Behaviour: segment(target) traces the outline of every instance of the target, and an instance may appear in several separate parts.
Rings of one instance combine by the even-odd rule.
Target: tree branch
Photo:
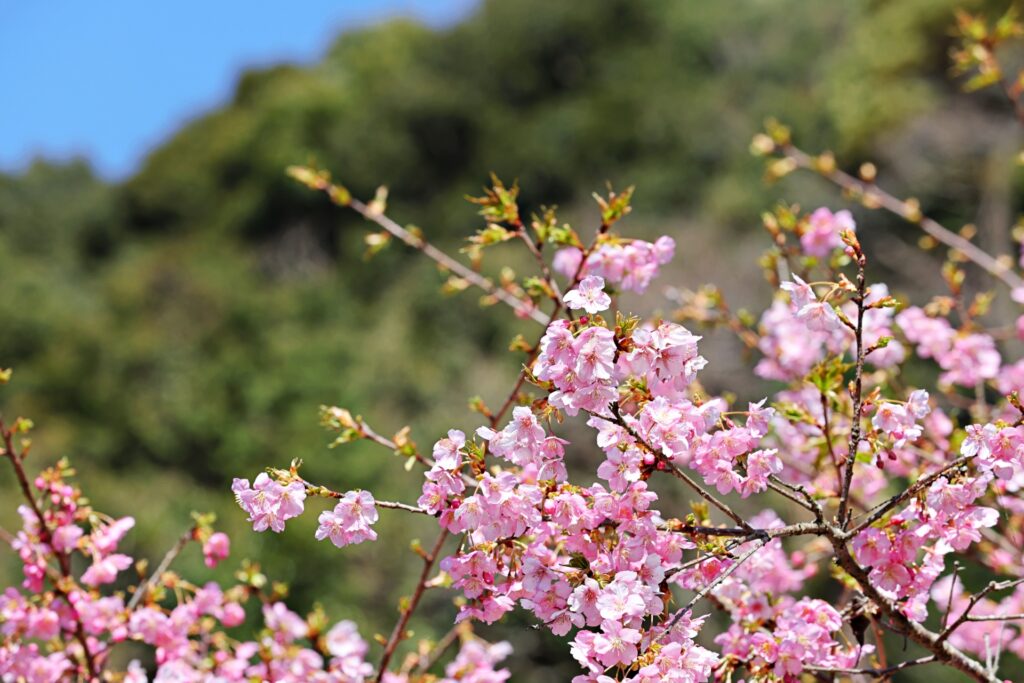
[[[883,517],[886,513],[914,496],[920,491],[944,475],[958,468],[970,460],[971,456],[963,456],[947,464],[937,471],[922,478],[900,493],[877,506],[867,513],[867,518],[854,529],[848,532],[848,537],[853,537]]]
[[[448,529],[442,529],[430,553],[423,558],[424,564],[413,594],[407,605],[401,612],[400,617],[391,633],[382,656],[375,679],[377,683],[381,682],[391,659],[398,645],[405,636],[405,632],[410,618],[419,604],[425,590],[429,575],[440,554],[443,545],[448,536]]]
[[[191,529],[180,536],[174,545],[170,548],[161,561],[146,581],[138,587],[127,604],[127,611],[131,612],[154,585],[159,581],[161,576],[169,567],[175,559],[189,542],[194,539],[194,535],[195,529]]]
[[[951,636],[954,631],[967,621],[988,621],[994,619],[983,619],[985,618],[972,619],[970,613],[979,602],[992,592],[1008,589],[1024,583],[1024,578],[1019,579],[1004,581],[1001,582],[992,581],[981,590],[971,597],[963,613],[939,634],[937,642],[941,643]]]
[[[906,636],[935,655],[936,660],[954,667],[979,683],[1003,683],[1000,679],[985,669],[981,664],[952,645],[938,634],[911,620],[904,614],[899,605],[882,595],[870,581],[868,574],[854,559],[846,544],[846,536],[840,529],[833,527],[826,527],[826,532],[836,554],[836,561],[848,574],[858,582],[864,594],[876,604],[880,611],[888,617],[896,631]]]
[[[857,307],[857,318],[855,328],[855,373],[852,390],[853,406],[851,420],[851,428],[848,445],[847,460],[843,477],[837,516],[837,523],[845,529],[849,522],[850,514],[850,493],[861,432],[861,409],[863,397],[863,371],[865,355],[863,336],[863,327],[866,304],[866,278],[865,273],[866,259],[857,244],[855,250],[857,258],[857,293],[853,300]]]
[[[881,668],[835,668],[819,667],[811,665],[803,667],[805,671],[813,673],[841,674],[846,675],[863,675],[875,677],[877,679],[886,678],[897,672],[913,667],[928,664],[937,661],[936,656],[932,655],[913,660],[909,660],[892,666]]]
[[[830,165],[823,166],[814,158],[791,144],[781,146],[783,154],[801,168],[811,170],[853,195],[861,197],[918,226],[932,238],[958,252],[1012,289],[1024,286],[1024,279],[976,245],[930,218],[922,215],[917,207],[886,192],[873,183],[864,182]]]
[[[696,593],[694,597],[685,605],[676,611],[672,618],[664,626],[664,630],[652,640],[651,645],[656,643],[669,632],[682,617],[687,612],[702,599],[708,595],[714,588],[730,576],[757,552],[767,544],[767,540],[762,539],[756,542],[754,546],[746,552],[714,579]],[[701,558],[702,561],[708,558]]]

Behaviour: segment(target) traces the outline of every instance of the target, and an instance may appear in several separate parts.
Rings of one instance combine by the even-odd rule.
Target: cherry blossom
[[[321,513],[318,521],[319,525],[315,535],[317,540],[329,539],[336,547],[376,540],[378,534],[370,527],[379,519],[373,496],[368,491],[350,491],[344,494],[333,509]]]
[[[850,212],[821,208],[774,233],[773,299],[760,317],[733,315],[719,302],[719,317],[682,311],[647,321],[624,312],[600,316],[612,303],[605,286],[642,292],[675,249],[669,237],[651,243],[619,237],[605,224],[589,246],[564,247],[551,262],[569,281],[566,295],[543,267],[550,317],[533,340],[513,345],[525,354],[513,390],[498,405],[474,398],[474,422],[432,434],[433,446],[421,452],[404,429],[390,439],[341,407],[325,409],[325,423],[341,443],[365,439],[404,459],[416,504],[377,499],[367,491],[308,480],[299,460],[232,483],[235,499],[255,531],[284,532],[287,521],[310,511],[319,521],[314,536],[339,547],[376,540],[379,514],[414,514],[436,529],[437,542],[415,546],[420,578],[400,608],[392,635],[379,646],[366,642],[353,621],[332,622],[318,609],[303,615],[254,564],[242,564],[234,585],[182,578],[167,567],[193,541],[210,569],[229,559],[230,539],[201,514],[155,573],[124,550],[134,518],[113,519],[93,511],[60,463],[29,480],[15,439],[25,428],[1,426],[5,456],[27,487],[10,544],[22,566],[22,580],[0,594],[0,675],[15,680],[100,679],[116,645],[129,640],[151,650],[157,680],[248,680],[416,683],[421,680],[503,683],[509,644],[487,642],[472,633],[473,622],[495,623],[513,612],[561,640],[580,668],[573,683],[700,683],[723,680],[791,683],[809,674],[874,676],[895,655],[862,622],[882,623],[980,683],[997,683],[993,651],[1024,656],[1024,562],[1016,551],[1024,540],[1024,408],[1013,392],[1024,385],[1024,362],[952,294],[919,306],[908,305],[870,278]],[[706,342],[685,325],[724,324],[758,358],[752,374],[775,382],[720,392],[704,375]],[[449,591],[451,633],[435,643],[406,644],[412,615],[427,590]],[[138,683],[149,675],[137,661],[106,677]],[[523,311],[515,284],[488,295]],[[964,583],[982,573],[997,579],[972,593]],[[516,214],[502,213],[511,233],[524,229]],[[529,309],[538,314],[544,301],[533,286]],[[543,239],[530,252],[546,265]]]
[[[605,282],[603,277],[593,275],[589,275],[582,279],[578,287],[565,295],[564,300],[566,306],[571,309],[582,309],[591,314],[595,314],[608,308],[611,304],[611,299],[604,291]]]

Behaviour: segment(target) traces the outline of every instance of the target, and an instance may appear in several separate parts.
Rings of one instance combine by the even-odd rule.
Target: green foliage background
[[[361,619],[365,635],[390,630],[397,602],[418,566],[405,544],[430,528],[386,512],[378,530],[386,541],[341,551],[311,540],[319,504],[281,535],[250,533],[228,490],[232,478],[303,457],[310,477],[337,488],[370,487],[383,498],[411,500],[419,482],[385,452],[360,443],[332,451],[317,423],[318,404],[349,406],[386,434],[412,423],[413,437],[426,447],[450,426],[476,427],[464,404],[473,393],[499,401],[514,376],[519,358],[504,351],[514,332],[531,328],[500,310],[480,309],[472,292],[444,300],[435,267],[397,246],[368,262],[363,260],[365,224],[284,177],[286,165],[316,160],[363,198],[383,183],[391,188],[390,214],[423,227],[429,239],[453,251],[478,225],[473,209],[460,198],[479,189],[490,171],[521,181],[525,206],[556,203],[585,232],[597,216],[586,198],[605,183],[638,185],[632,231],[673,234],[679,246],[676,266],[662,284],[697,286],[705,274],[728,286],[757,281],[749,245],[759,243],[759,212],[779,199],[841,204],[830,190],[804,177],[766,188],[747,144],[767,115],[787,121],[805,148],[833,148],[848,165],[874,157],[892,188],[912,191],[930,212],[956,226],[974,219],[989,170],[1016,130],[999,101],[959,95],[946,74],[953,7],[979,4],[953,0],[697,2],[605,0],[583,3],[491,0],[451,29],[436,30],[399,20],[342,35],[313,68],[282,66],[243,75],[229,104],[190,123],[152,152],[137,175],[118,185],[96,179],[85,160],[61,165],[40,161],[20,175],[0,176],[0,365],[16,367],[15,381],[0,396],[4,414],[30,414],[38,425],[33,460],[39,467],[67,454],[78,464],[85,487],[102,510],[139,519],[131,551],[157,558],[186,525],[190,509],[215,510],[234,540],[235,557],[252,556],[275,578],[289,582],[298,608],[320,600],[333,616]],[[576,667],[537,630],[501,631],[515,642],[521,681],[567,680]],[[437,632],[451,622],[450,597],[437,594],[413,623],[418,633]],[[867,239],[889,231],[909,245],[917,236],[882,216],[861,217]],[[205,571],[194,551],[182,559],[183,570],[226,578],[231,570]],[[716,376],[759,392],[749,373],[733,368]],[[738,296],[763,305],[768,293],[743,287]],[[0,550],[6,578],[14,576],[13,554]],[[1019,178],[1003,200],[1019,209]],[[7,471],[0,476],[4,501],[14,498]],[[9,530],[16,522],[7,502],[0,519]],[[653,307],[669,306],[653,288]],[[928,167],[910,161],[923,150]]]

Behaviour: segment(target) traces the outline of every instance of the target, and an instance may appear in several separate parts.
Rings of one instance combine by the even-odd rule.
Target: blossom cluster
[[[305,487],[299,482],[294,481],[283,484],[272,478],[266,473],[259,473],[251,485],[248,480],[236,478],[231,487],[239,504],[249,515],[249,519],[256,531],[264,531],[268,529],[278,533],[284,530],[286,520],[302,515],[306,494]]]
[[[803,377],[828,356],[840,356],[851,352],[855,342],[855,332],[844,324],[841,314],[848,322],[856,317],[856,306],[848,301],[837,307],[823,297],[819,297],[813,288],[795,274],[792,281],[783,283],[781,289],[789,295],[789,302],[776,300],[761,317],[760,326],[763,331],[758,346],[763,356],[754,370],[757,374],[766,379],[789,381]],[[866,347],[878,347],[865,359],[871,366],[885,369],[892,368],[905,361],[906,353],[904,345],[894,338],[894,311],[888,307],[873,307],[866,310],[862,322],[862,341]],[[871,285],[867,300],[869,307],[889,299],[889,289],[883,282]]]
[[[946,557],[976,547],[998,522],[993,496],[1004,506],[1021,485],[1024,427],[995,424],[958,426],[926,390],[905,388],[887,396],[885,379],[901,367],[910,351],[939,363],[941,386],[972,386],[995,378],[1002,362],[992,337],[979,331],[958,331],[947,319],[898,304],[884,284],[835,279],[834,264],[862,258],[850,212],[819,209],[797,226],[798,248],[812,268],[825,262],[832,279],[813,281],[796,271],[780,282],[779,296],[760,319],[757,375],[790,383],[773,397],[735,411],[723,397],[705,395],[697,378],[706,361],[698,350],[700,338],[678,323],[662,320],[646,323],[620,315],[606,321],[614,289],[642,289],[671,252],[670,242],[604,242],[592,251],[565,248],[556,255],[554,267],[572,281],[562,303],[580,316],[552,316],[523,375],[542,393],[530,403],[511,406],[511,418],[502,425],[495,418],[470,435],[454,428],[431,449],[417,506],[462,543],[439,562],[442,577],[463,596],[455,620],[494,623],[519,606],[555,635],[569,638],[570,652],[583,669],[575,683],[709,681],[744,669],[755,681],[790,681],[806,670],[853,670],[876,646],[841,634],[865,609],[853,603],[842,609],[805,593],[826,555],[785,549],[782,539],[807,533],[828,536],[846,547],[862,587],[883,602],[873,606],[921,623],[933,598],[949,586]],[[687,482],[731,516],[731,509],[708,496],[734,495],[743,500],[770,490],[786,492],[821,519],[823,501],[853,501],[862,511],[848,537],[820,525],[812,533],[787,525],[770,509],[733,529],[718,529],[706,511],[680,519],[664,514],[650,479],[661,472]],[[347,492],[334,510],[322,513],[318,538],[329,537],[338,545],[374,538],[375,502],[367,492]],[[570,483],[566,458],[570,443],[554,432],[554,417],[582,415],[602,456],[594,472],[600,482],[585,486]],[[696,641],[707,619],[693,613],[694,601],[673,606],[679,590],[710,597],[732,624],[715,638],[717,654]],[[873,390],[839,392],[845,373],[860,362],[872,374]],[[891,477],[916,478],[915,494],[886,499]],[[1020,567],[1020,560],[993,552],[987,562],[996,571]],[[261,503],[238,497],[258,529]],[[977,653],[977,627],[954,640]],[[956,468],[944,464],[957,442],[962,456]]]
[[[380,510],[425,515],[437,523],[439,536],[432,552],[416,548],[425,568],[375,666],[355,623],[293,612],[250,564],[231,587],[145,572],[120,546],[135,520],[104,518],[89,509],[60,466],[41,474],[20,511],[23,525],[11,543],[23,563],[24,581],[0,600],[0,675],[41,683],[70,677],[97,678],[118,642],[137,641],[154,648],[155,680],[275,681],[502,683],[509,645],[488,643],[470,634],[469,623],[497,623],[515,609],[565,642],[580,671],[573,683],[698,683],[724,680],[793,683],[806,673],[884,675],[884,639],[866,637],[864,622],[886,623],[981,683],[995,683],[999,651],[1024,655],[1024,581],[1012,579],[969,592],[953,556],[998,577],[1024,574],[1019,547],[1024,541],[1024,408],[1015,392],[1024,386],[1024,361],[1005,363],[996,333],[988,332],[957,292],[923,307],[905,305],[883,283],[869,283],[852,213],[822,209],[773,226],[774,300],[758,320],[732,315],[720,301],[722,320],[760,355],[754,374],[782,385],[756,403],[702,386],[702,338],[683,325],[686,314],[646,321],[612,310],[619,291],[644,291],[675,250],[670,237],[647,243],[612,235],[608,216],[624,215],[624,206],[609,204],[592,246],[563,248],[551,260],[564,288],[542,267],[547,286],[489,290],[493,299],[540,314],[536,301],[518,298],[523,291],[548,291],[555,307],[535,344],[516,344],[528,353],[513,392],[497,411],[474,399],[482,423],[473,431],[453,428],[421,454],[404,430],[389,440],[341,408],[327,411],[340,443],[367,438],[424,468],[416,505],[379,500],[365,490],[337,491],[302,478],[299,462],[233,482],[232,491],[255,531],[284,532],[287,522],[322,502],[315,538],[339,547],[376,540]],[[455,590],[452,638],[422,646],[399,667],[389,667],[422,594],[444,586]],[[535,245],[525,233],[513,192],[499,184],[480,204],[501,237],[521,236],[543,263],[544,234]],[[203,520],[190,533],[210,568],[229,557],[231,541]],[[934,361],[939,379],[935,392],[913,386],[905,369],[911,359]],[[685,510],[667,485],[674,482],[695,496]],[[121,679],[139,683],[150,675],[135,661]],[[7,429],[5,453],[20,473],[24,468]],[[707,609],[724,614],[728,626],[714,634]],[[929,617],[937,614],[944,630],[928,631]],[[116,588],[134,579],[140,584],[130,594]],[[565,418],[575,418],[575,431],[560,430]],[[1014,588],[998,602],[989,595]],[[459,651],[444,655],[457,636]]]
[[[933,359],[943,371],[938,381],[943,384],[952,384],[974,388],[978,383],[995,378],[1000,369],[1001,359],[994,338],[989,334],[973,332],[967,333],[958,332],[944,317],[930,317],[919,307],[909,307],[898,314],[897,322],[908,341],[916,345],[917,354],[921,357]]]
[[[100,670],[109,670],[112,653],[120,644],[133,642],[151,646],[156,669],[150,672],[135,659],[115,678],[126,683],[271,680],[283,682],[359,683],[373,679],[375,668],[368,660],[369,647],[352,621],[343,620],[324,630],[324,616],[315,612],[306,618],[289,609],[276,593],[263,591],[267,580],[252,566],[239,574],[240,583],[224,588],[212,581],[198,586],[174,575],[154,576],[128,593],[111,586],[124,584],[118,575],[135,565],[135,559],[117,550],[135,522],[131,516],[109,521],[86,504],[78,488],[67,481],[69,469],[62,465],[44,472],[33,483],[33,503],[19,506],[23,524],[12,543],[22,560],[24,579],[20,588],[8,586],[0,596],[0,680],[51,683],[69,680],[98,681]],[[468,635],[442,682],[469,681],[500,683],[508,678],[508,671],[497,666],[508,654],[507,644],[490,645]],[[303,500],[296,490],[275,485],[260,476],[253,487],[236,484],[240,500],[245,500],[256,527],[275,528],[275,522],[298,513],[289,505]],[[231,542],[223,532],[215,532],[203,523],[194,529],[189,538],[201,543],[204,560],[209,567],[227,559]],[[258,628],[247,616],[247,605],[254,605],[260,617]],[[408,683],[408,675],[388,674],[387,683]],[[171,602],[161,597],[164,580],[175,597]],[[77,576],[70,568],[82,558],[87,567]]]
[[[675,242],[670,236],[662,236],[652,243],[637,239],[609,241],[601,244],[584,256],[585,252],[577,247],[569,247],[559,250],[553,258],[553,268],[568,278],[583,277],[590,275],[602,277],[605,281],[621,290],[644,293],[652,280],[658,275],[660,266],[672,261],[675,250]]]

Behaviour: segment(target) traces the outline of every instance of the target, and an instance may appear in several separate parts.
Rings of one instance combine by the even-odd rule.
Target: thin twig
[[[395,625],[385,646],[375,679],[377,683],[381,682],[389,663],[398,645],[404,637],[408,622],[423,596],[430,573],[440,554],[443,545],[448,536],[448,530],[443,528],[429,554],[423,557],[423,567],[412,596],[407,604],[402,610],[398,621]]]
[[[488,279],[435,247],[420,236],[414,234],[389,217],[373,202],[373,208],[350,195],[348,190],[332,183],[328,176],[299,167],[289,167],[288,173],[310,188],[324,192],[334,204],[350,208],[396,237],[406,244],[418,250],[440,266],[482,290],[495,299],[509,305],[519,314],[524,314],[541,324],[546,324],[546,318],[534,305],[532,301],[521,299],[501,287],[497,287]]]
[[[909,660],[895,665],[883,668],[840,668],[820,667],[812,665],[805,665],[804,670],[813,673],[839,674],[846,675],[865,675],[874,677],[877,679],[890,676],[894,673],[913,667],[928,664],[938,660],[934,655],[924,657],[913,660]]]
[[[710,593],[716,586],[720,584],[737,570],[757,552],[763,548],[768,542],[763,540],[758,542],[741,556],[731,565],[712,581],[698,592],[677,614],[668,625],[666,630],[670,630],[673,625],[678,621],[680,615],[683,611],[690,610],[698,602]]]
[[[293,474],[294,478],[304,485],[307,495],[336,499],[343,498],[345,494],[331,489],[327,487],[314,484],[297,475]],[[374,499],[373,503],[375,507],[381,508],[401,510],[413,513],[434,516],[430,512],[420,507],[398,502]]]
[[[667,579],[685,570],[701,564],[711,559],[721,556],[716,553],[709,553],[688,561],[676,567],[671,568],[665,572],[665,578]],[[726,543],[723,550],[727,552],[740,545],[748,541],[745,539],[736,539]]]
[[[420,507],[398,502],[377,500],[375,499],[373,504],[377,507],[389,509],[401,510],[413,513],[433,516],[430,512]]]
[[[744,520],[726,504],[708,492],[693,479],[674,464],[668,463],[668,472],[685,483],[702,498],[718,509],[740,526],[746,529],[751,529],[750,525]]]
[[[191,529],[180,536],[175,543],[167,552],[159,564],[144,583],[138,587],[127,604],[127,610],[130,612],[136,607],[141,600],[160,579],[175,559],[189,542],[195,538],[194,529]]]
[[[532,362],[536,354],[535,350],[524,365],[518,376],[517,380],[496,413],[489,415],[488,418],[492,429],[496,429],[504,415],[515,401],[527,377],[527,368]]]
[[[469,632],[468,626],[470,622],[462,622],[452,627],[435,645],[429,652],[421,656],[415,668],[416,673],[427,673],[454,642],[463,634]]]
[[[821,534],[824,530],[822,526],[816,523],[803,522],[775,528],[756,529],[733,527],[715,527],[694,525],[666,524],[664,530],[691,535],[698,535],[714,537],[738,537],[746,540],[784,538],[805,535]]]
[[[519,236],[525,244],[537,263],[541,271],[543,277],[551,290],[552,298],[559,308],[563,303],[563,295],[546,262],[541,252],[543,243],[539,246],[532,241],[528,235],[524,225],[520,222],[517,227]]]
[[[857,258],[857,294],[853,299],[857,307],[857,313],[855,335],[855,373],[851,392],[853,401],[850,436],[848,442],[847,457],[840,495],[837,522],[844,530],[849,523],[850,511],[850,493],[861,433],[861,409],[863,397],[863,371],[865,356],[863,329],[866,306],[866,260],[858,244],[855,249]]]
[[[829,400],[824,391],[819,390],[821,404],[823,415],[822,424],[820,428],[825,438],[829,454],[833,465],[836,470],[837,480],[837,485],[842,486],[842,470],[833,445],[830,420]]]
[[[363,437],[388,449],[394,451],[398,451],[399,447],[394,441],[385,437],[374,430],[364,421],[361,418],[358,422],[359,429]],[[422,455],[417,449],[411,457],[428,469],[432,469],[435,465],[434,460],[428,456]],[[476,480],[465,474],[461,474],[464,483],[471,486],[477,484]]]
[[[920,479],[911,486],[866,513],[867,517],[847,534],[851,537],[856,535],[883,517],[886,513],[909,499],[944,475],[958,468],[970,460],[972,456],[963,456],[943,466],[938,470]]]
[[[652,640],[651,645],[655,644],[671,630],[684,614],[690,611],[694,605],[706,596],[717,586],[730,576],[743,564],[769,542],[763,539],[756,542],[754,546],[747,551],[713,580],[697,592],[693,598],[685,605],[676,611],[672,618],[665,623],[663,629],[659,635]]]
[[[941,620],[940,631],[944,631],[946,629],[948,621],[952,608],[958,576],[960,568],[960,564],[958,561],[954,561],[953,566],[952,579],[950,585],[950,589],[946,609],[943,614]]]
[[[541,268],[542,274],[549,286],[556,295],[555,300],[555,305],[545,325],[545,329],[541,336],[533,346],[528,358],[523,365],[516,382],[497,412],[488,416],[492,428],[496,428],[504,415],[513,404],[528,375],[529,369],[539,352],[541,341],[549,328],[560,316],[563,311],[567,312],[561,291],[553,275],[544,261],[540,252],[525,234],[524,230],[520,230],[520,235],[527,244]],[[568,284],[566,291],[570,291],[578,285],[582,278],[586,262],[598,243],[598,238],[602,230],[608,229],[603,225],[591,242],[582,253],[580,261],[573,276]],[[573,315],[569,314],[570,320]]]
[[[978,603],[991,593],[997,591],[1009,589],[1024,583],[1024,577],[1019,579],[1003,581],[1002,582],[992,581],[970,598],[967,605],[961,615],[942,631],[937,640],[940,644],[947,639],[964,623],[971,620],[970,613]]]
[[[794,502],[812,512],[819,523],[823,521],[823,511],[820,505],[802,486],[795,486],[783,481],[773,475],[767,480],[768,488]]]
[[[521,314],[525,314],[538,323],[547,324],[547,317],[533,305],[532,301],[524,300],[519,298],[500,287],[495,286],[490,280],[441,251],[420,237],[413,234],[385,214],[373,211],[364,203],[352,197],[347,205],[368,220],[378,225],[408,245],[418,250],[444,268],[452,272],[496,299],[508,305]]]
[[[359,429],[363,437],[393,451],[397,451],[400,449],[394,441],[383,436],[375,431],[364,421],[359,418],[358,423]],[[429,469],[434,466],[433,460],[428,457],[424,456],[418,450],[413,453],[412,457],[423,465]]]

